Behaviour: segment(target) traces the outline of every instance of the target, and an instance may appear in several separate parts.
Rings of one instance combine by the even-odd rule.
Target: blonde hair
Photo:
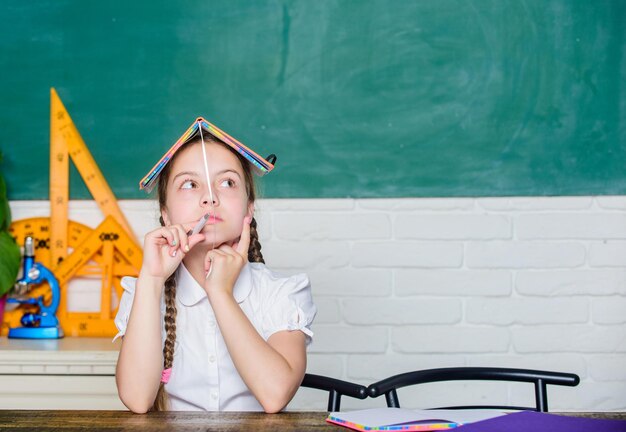
[[[163,351],[164,369],[172,368],[173,364],[176,338],[176,318],[177,314],[176,303],[176,271],[166,279],[164,292],[166,309],[164,319],[166,335]],[[160,174],[157,189],[159,206],[162,211],[167,205],[167,185],[174,160],[186,147],[202,142],[198,136],[185,144],[168,163]],[[256,199],[255,182],[249,162],[227,145],[212,137],[205,137],[204,142],[210,142],[221,145],[230,150],[236,155],[243,169],[246,188],[249,203],[253,203]],[[250,245],[248,253],[248,261],[265,263],[261,252],[261,245],[258,238],[257,223],[254,217],[250,224]],[[161,383],[152,408],[153,411],[166,411],[169,407],[168,397],[163,383]],[[159,222],[164,226],[164,222],[161,217]]]

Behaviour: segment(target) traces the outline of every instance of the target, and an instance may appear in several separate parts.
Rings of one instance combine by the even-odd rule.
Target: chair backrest
[[[536,408],[509,406],[464,406],[444,407],[448,409],[481,408],[489,408],[527,410],[533,410],[543,412],[548,412],[547,385],[577,386],[581,379],[574,374],[523,369],[476,367],[461,367],[459,368],[445,368],[415,371],[392,376],[372,384],[368,386],[368,396],[375,398],[384,394],[388,407],[400,407],[396,390],[403,387],[420,384],[446,381],[467,380],[489,380],[534,383]]]
[[[368,396],[367,388],[365,386],[324,376],[306,373],[300,387],[304,387],[327,391],[329,392],[328,403],[328,412],[335,412],[340,411],[341,398],[343,395],[359,399],[366,399]]]

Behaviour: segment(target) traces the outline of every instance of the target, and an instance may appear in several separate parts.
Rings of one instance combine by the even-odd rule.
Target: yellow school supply
[[[112,336],[117,333],[113,321],[117,309],[112,303],[113,289],[119,299],[122,293],[120,281],[123,276],[137,276],[142,262],[142,251],[110,188],[55,90],[51,88],[50,171],[50,218],[33,218],[14,221],[9,230],[20,245],[28,235],[34,238],[36,260],[51,268],[61,287],[61,299],[57,315],[66,336]],[[69,184],[69,161],[70,157],[105,217],[104,221],[94,229],[68,220]],[[67,308],[68,292],[68,282],[75,277],[101,277],[101,299],[99,312],[69,312]],[[16,326],[24,311],[21,307],[5,313],[5,322],[2,329],[5,334],[7,328]],[[48,285],[39,285],[29,296],[43,295],[48,302],[50,293]]]

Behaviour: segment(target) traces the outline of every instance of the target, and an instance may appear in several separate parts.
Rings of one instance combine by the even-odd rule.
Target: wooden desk
[[[315,431],[346,431],[347,429],[325,423],[327,412],[290,412],[271,415],[257,412],[207,412],[161,412],[138,415],[127,412],[111,411],[0,411],[0,431],[18,430],[27,431],[48,428],[57,431],[63,430],[105,431],[125,431],[129,430],[162,431],[270,431],[296,431],[300,432]]]
[[[15,411],[1,410],[0,415],[0,431],[22,430],[89,431],[123,431],[132,430],[161,431],[273,431],[296,431],[300,432],[317,431],[348,431],[348,429],[326,423],[327,412],[289,412],[270,415],[257,412],[207,412],[164,412],[136,415],[129,412],[111,411]],[[572,415],[598,418],[626,420],[626,412],[614,412],[610,413],[566,413]]]

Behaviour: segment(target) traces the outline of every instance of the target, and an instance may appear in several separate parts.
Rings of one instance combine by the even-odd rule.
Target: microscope
[[[18,297],[6,299],[8,303],[14,303],[37,306],[38,312],[26,312],[21,318],[21,326],[9,329],[8,338],[31,339],[56,339],[63,338],[64,334],[56,315],[60,300],[60,287],[53,273],[39,262],[35,262],[34,241],[30,236],[25,238],[23,269],[22,278],[16,282],[15,291]],[[47,280],[51,290],[51,302],[47,307],[44,303],[44,295],[36,298],[26,296],[32,285],[37,285]]]

